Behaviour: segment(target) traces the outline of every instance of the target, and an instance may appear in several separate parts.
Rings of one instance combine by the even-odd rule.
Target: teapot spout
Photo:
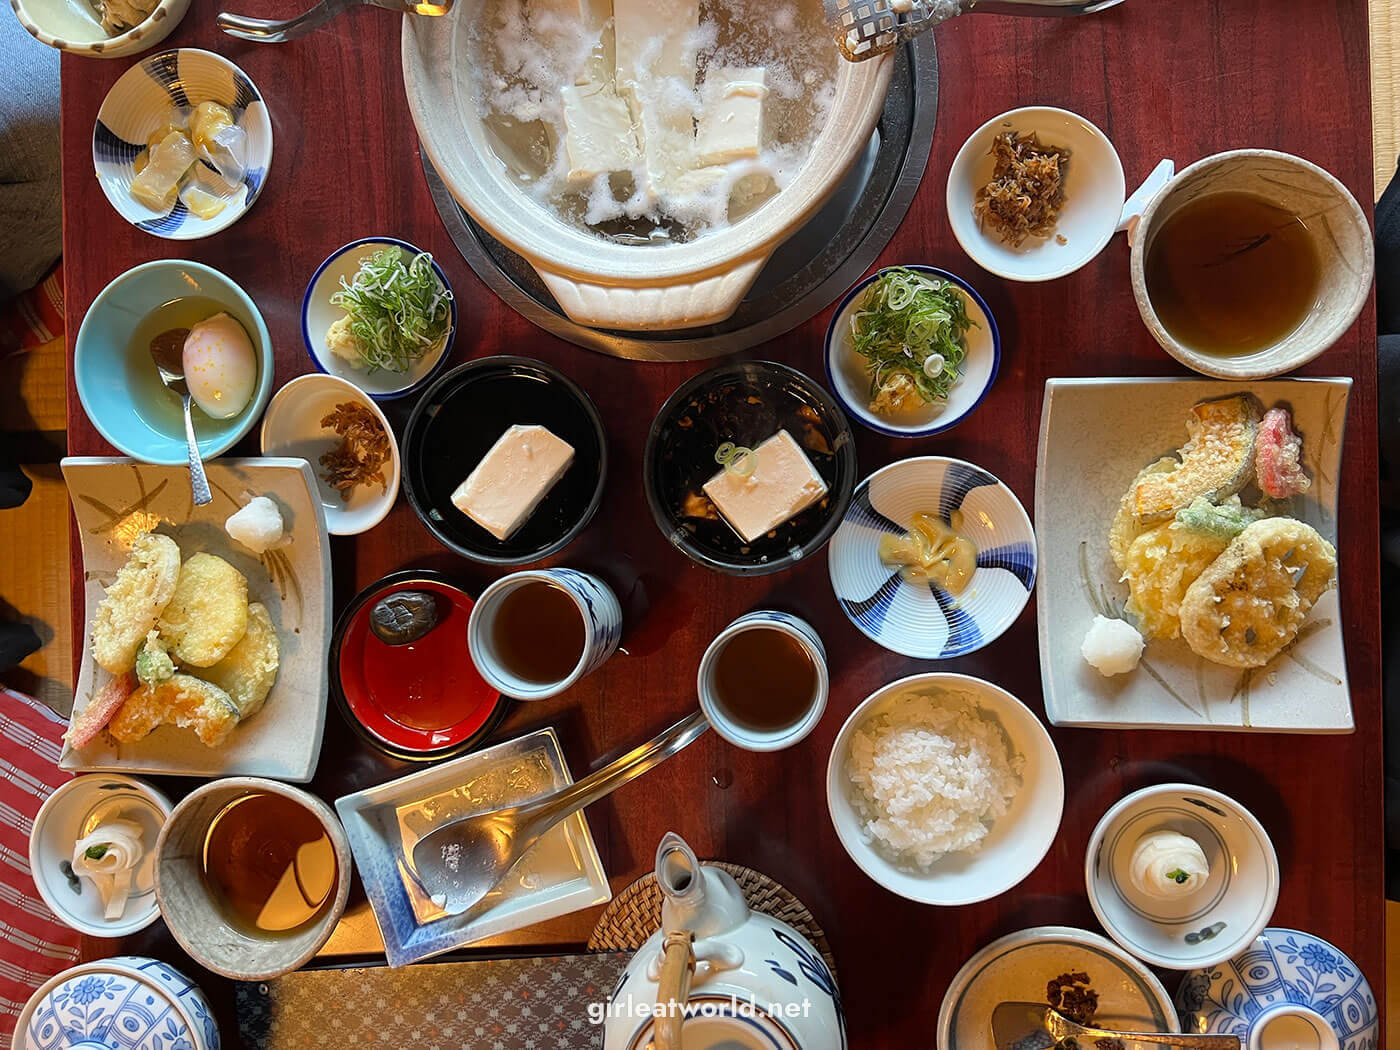
[[[665,931],[691,930],[697,938],[714,937],[735,929],[746,921],[749,911],[739,886],[729,874],[713,866],[700,864],[694,852],[678,834],[669,831],[661,840],[656,854],[655,873],[658,884],[665,896],[662,911],[662,926]]]

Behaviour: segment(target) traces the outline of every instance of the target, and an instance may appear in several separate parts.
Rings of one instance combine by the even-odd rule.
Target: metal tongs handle
[[[965,0],[962,13],[975,13],[1024,16],[1067,17],[1096,13],[1117,5],[1124,0]]]
[[[366,4],[380,7],[400,14],[443,15],[451,10],[454,0],[340,0],[322,0],[315,6],[295,18],[280,20],[260,19],[228,12],[220,12],[215,20],[220,29],[232,36],[254,42],[279,43],[289,41],[317,29],[350,8]]]
[[[517,809],[517,824],[550,827],[562,819],[604,797],[623,785],[642,775],[685,748],[705,732],[710,724],[703,711],[695,711],[651,740],[630,751],[571,785],[534,802],[521,804]]]

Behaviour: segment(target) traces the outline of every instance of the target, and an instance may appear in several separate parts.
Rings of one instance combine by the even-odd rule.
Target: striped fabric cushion
[[[58,921],[39,897],[31,876],[28,861],[28,836],[39,807],[71,775],[57,769],[61,737],[67,725],[42,703],[0,685],[0,1047],[9,1048],[17,1016],[31,995],[46,979],[76,963],[79,951],[79,934]]]

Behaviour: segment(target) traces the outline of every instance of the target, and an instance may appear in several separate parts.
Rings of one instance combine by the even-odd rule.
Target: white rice
[[[1015,754],[1000,723],[967,698],[951,692],[939,691],[931,693],[911,692],[897,697],[888,708],[855,729],[850,740],[846,768],[852,787],[850,798],[860,818],[864,837],[897,864],[926,870],[948,852],[977,852],[995,820],[1005,815],[1020,785],[1024,756]]]

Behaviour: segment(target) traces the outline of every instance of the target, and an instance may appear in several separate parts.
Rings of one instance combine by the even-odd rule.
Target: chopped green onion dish
[[[341,289],[331,296],[331,304],[346,310],[356,348],[371,373],[379,369],[404,373],[448,334],[452,294],[434,274],[431,254],[421,253],[404,261],[404,253],[398,247],[386,247],[361,260],[360,268],[351,280],[341,279]]]
[[[968,317],[962,291],[950,281],[904,268],[884,270],[862,295],[850,317],[851,345],[864,360],[871,381],[870,398],[872,411],[891,412],[944,401],[960,377],[966,356],[965,333],[976,324]]]
[[[757,465],[757,458],[754,450],[726,441],[719,446],[715,454],[715,461],[722,466],[729,473],[739,477],[747,477],[753,473]]]

